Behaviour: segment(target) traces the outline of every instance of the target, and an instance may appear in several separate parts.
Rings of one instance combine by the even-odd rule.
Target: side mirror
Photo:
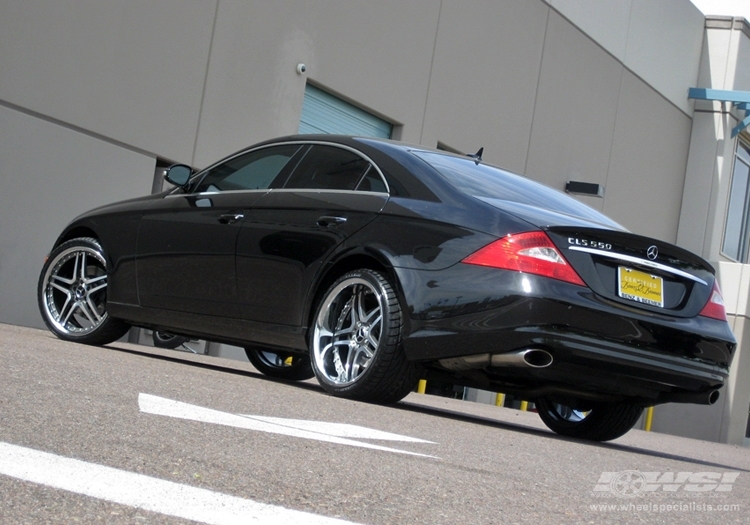
[[[192,174],[192,169],[186,165],[177,164],[170,167],[165,174],[165,179],[170,183],[176,186],[183,187],[187,185]]]

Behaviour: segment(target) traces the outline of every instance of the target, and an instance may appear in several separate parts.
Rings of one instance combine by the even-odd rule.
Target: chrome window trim
[[[612,252],[577,246],[569,246],[568,249],[574,251],[579,251],[626,262],[658,270],[685,278],[704,285],[708,287],[708,283],[702,279],[686,272],[657,262],[632,256]]]
[[[332,193],[350,194],[361,195],[363,194],[370,195],[391,196],[386,192],[355,190],[325,189],[317,188],[277,188],[269,190],[272,192],[295,193],[323,193],[327,194]]]
[[[384,192],[353,190],[346,190],[310,188],[274,188],[270,189],[234,190],[194,193],[188,194],[169,194],[163,198],[186,197],[204,197],[220,195],[252,193],[280,193],[323,193],[328,194],[332,193],[362,195],[375,195],[389,197],[390,193]]]
[[[387,180],[379,166],[368,156],[356,149],[349,146],[332,142],[316,140],[317,141],[292,141],[273,144],[289,144],[312,145],[321,145],[334,147],[346,150],[354,154],[367,161],[378,173],[386,189],[385,193],[390,194],[390,189]],[[350,191],[356,193],[384,193],[382,192],[375,192],[360,190],[330,190],[333,191]],[[298,188],[300,189],[289,188],[290,190],[299,191],[308,189],[306,188]],[[281,190],[285,190],[288,188],[278,188]]]
[[[165,198],[180,197],[205,197],[212,196],[229,194],[248,193],[268,193],[274,190],[266,188],[267,189],[258,189],[236,190],[220,191],[216,191],[193,193],[170,194],[165,196]]]
[[[277,146],[290,145],[319,145],[330,146],[346,150],[351,152],[365,160],[377,171],[386,189],[386,192],[377,192],[361,190],[330,190],[333,191],[348,191],[356,193],[384,193],[390,195],[390,189],[387,179],[377,164],[368,156],[356,149],[349,146],[333,142],[317,140],[313,141],[297,140],[289,141],[276,142],[259,146],[255,148],[243,150],[221,160],[205,168],[191,177],[190,182],[202,177],[208,171],[219,165],[229,161],[242,155],[248,154],[259,150]],[[225,192],[214,192],[186,193],[180,195],[192,195],[219,194],[253,191],[286,190],[287,188],[267,188],[255,190],[233,190]],[[306,191],[302,188],[296,190],[290,188],[290,190],[299,191]],[[174,196],[171,193],[166,196]]]

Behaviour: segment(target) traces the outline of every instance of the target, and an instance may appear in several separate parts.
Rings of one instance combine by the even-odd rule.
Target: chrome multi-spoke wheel
[[[584,405],[573,400],[541,398],[536,400],[536,405],[539,416],[550,429],[559,434],[567,436],[598,441],[606,441],[618,438],[630,430],[638,420],[643,410],[643,407],[626,403],[613,403],[591,402]]]
[[[402,321],[400,305],[389,281],[383,274],[371,270],[363,269],[345,275],[332,285],[320,302],[314,319],[311,340],[311,353],[314,372],[324,389],[335,395],[368,401],[387,403],[396,402],[408,394],[418,379],[416,375],[416,365],[407,361],[401,347],[401,333]]]
[[[315,343],[314,354],[317,365],[323,373],[325,381],[338,385],[347,385],[355,382],[370,364],[378,348],[383,326],[383,316],[382,297],[370,283],[360,277],[353,277],[342,282],[330,292],[323,304],[315,325]]]
[[[121,337],[128,330],[126,325],[109,317],[106,309],[107,291],[107,280],[106,261],[102,248],[96,240],[88,238],[80,238],[65,242],[55,249],[46,262],[41,273],[38,291],[38,297],[41,314],[48,327],[61,338],[92,344],[105,344]]]
[[[294,381],[304,380],[312,378],[314,374],[312,370],[309,357],[307,355],[303,355],[271,350],[263,347],[249,346],[245,348],[247,357],[256,369],[265,375],[273,378]]]

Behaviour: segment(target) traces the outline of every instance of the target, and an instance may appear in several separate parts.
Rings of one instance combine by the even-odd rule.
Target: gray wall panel
[[[418,143],[438,19],[439,3],[431,0],[407,2],[390,1],[357,3],[356,7],[344,0],[323,0],[315,2],[280,0],[273,3],[273,8],[265,8],[240,0],[227,0],[220,3],[195,162],[195,166],[203,166],[240,148],[270,137],[297,132],[305,85],[308,79],[317,85],[354,101],[365,109],[403,126],[403,138]],[[298,75],[295,68],[299,62],[307,65],[306,75]]]
[[[747,66],[750,62],[750,38],[743,37],[741,31],[733,31],[734,36],[738,41],[736,47],[737,58],[732,69],[733,77],[730,81],[730,89],[744,91],[750,90],[750,70]]]
[[[131,0],[120,2],[104,2],[96,0],[3,0],[0,6],[0,99],[174,160],[190,161],[194,144],[215,9],[215,0]]]
[[[526,175],[563,191],[567,180],[573,180],[606,185],[623,67],[616,60],[556,13],[552,12],[550,16],[539,84]],[[578,198],[601,211],[603,203],[601,198]]]
[[[704,34],[704,16],[692,3],[681,0],[632,0],[633,5],[629,25],[629,36],[624,64],[656,90],[687,114],[691,114],[692,108],[687,96],[687,88],[695,86],[697,80]]]
[[[691,114],[692,108],[686,96],[686,88],[695,85],[703,39],[704,17],[698,8],[687,0],[546,0],[566,17],[627,67],[687,114]]]
[[[34,326],[43,326],[36,304],[37,279],[46,255],[65,224],[81,213],[102,204],[149,193],[155,165],[154,159],[0,105],[0,322]]]
[[[445,0],[443,4],[421,143],[433,147],[440,141],[456,149],[472,153],[485,146],[484,159],[517,172],[524,171],[529,141],[536,90],[549,8],[542,2],[468,2]]]
[[[642,81],[629,72],[625,70],[621,87],[613,146],[603,212],[633,231],[674,243],[676,239],[691,129],[691,119],[667,101]]]
[[[574,24],[591,37],[600,45],[620,61],[624,61],[629,33],[629,21],[633,0],[547,0],[550,4]]]

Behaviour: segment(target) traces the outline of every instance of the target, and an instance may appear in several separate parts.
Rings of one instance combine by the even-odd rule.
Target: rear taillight
[[[467,257],[462,262],[464,263],[535,274],[560,280],[585,287],[585,283],[557,249],[548,236],[542,231],[510,235],[493,242]]]
[[[699,314],[699,315],[724,321],[727,321],[726,313],[722,294],[717,281],[714,281],[713,288],[709,300]]]

